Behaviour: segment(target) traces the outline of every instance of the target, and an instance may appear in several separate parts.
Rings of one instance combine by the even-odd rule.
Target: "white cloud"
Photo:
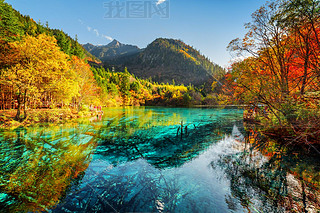
[[[98,37],[106,39],[110,41],[114,40],[113,39],[112,37],[102,34],[99,33],[99,30],[94,28],[90,26],[88,26],[86,27],[88,32],[92,32]],[[84,25],[84,22],[80,19],[78,19],[78,22],[82,25]]]
[[[94,33],[95,31],[96,36],[98,36],[99,38],[100,35],[98,30],[97,29],[93,29]]]
[[[84,23],[81,19],[78,19],[78,23],[79,21],[82,26]]]
[[[102,34],[102,37],[108,40],[112,41],[114,39],[112,37],[105,35]]]
[[[165,2],[167,0],[158,0],[156,3],[156,5],[159,5]]]

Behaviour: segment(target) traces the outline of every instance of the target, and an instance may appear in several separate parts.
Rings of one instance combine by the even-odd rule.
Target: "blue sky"
[[[110,7],[103,6],[110,0],[5,0],[17,10],[26,15],[30,15],[35,21],[48,22],[50,27],[61,29],[74,38],[77,33],[79,43],[105,44],[109,43],[111,39],[116,39],[123,43],[136,45],[141,48],[145,47],[154,40],[159,37],[180,39],[186,43],[196,48],[203,54],[207,56],[214,62],[226,67],[228,66],[231,59],[231,55],[226,49],[229,42],[234,38],[241,37],[245,34],[244,23],[251,21],[251,14],[266,2],[266,0],[168,0],[159,5],[158,8],[166,8],[169,4],[169,18],[165,17],[161,18],[159,14],[148,15],[148,18],[115,18],[115,11],[108,17],[108,10]],[[156,1],[142,0],[119,0],[119,5],[124,5],[122,12],[135,12],[133,4],[137,2],[136,6],[142,2],[147,5],[150,3],[155,5]],[[146,6],[141,9],[138,13],[148,10]],[[121,13],[123,17],[127,16],[123,13]],[[117,1],[113,1],[114,6]]]

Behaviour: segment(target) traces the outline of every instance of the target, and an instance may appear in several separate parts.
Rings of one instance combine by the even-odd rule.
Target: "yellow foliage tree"
[[[72,56],[72,68],[74,72],[77,76],[76,80],[78,84],[79,90],[79,92],[75,99],[76,105],[77,103],[78,109],[83,104],[92,104],[92,103],[97,105],[100,104],[99,96],[100,90],[100,89],[96,84],[92,70],[90,69],[90,65],[86,63],[83,59],[79,59],[78,57],[74,56]]]
[[[42,101],[41,104],[45,101],[47,102],[60,101],[70,102],[72,98],[78,94],[78,85],[75,79],[75,75],[74,71],[71,67],[69,56],[62,52],[57,45],[55,38],[45,34],[41,34],[36,37],[30,36],[26,36],[20,41],[14,42],[10,44],[19,52],[20,59],[18,63],[1,71],[1,83],[13,87],[17,96],[16,98],[18,106],[17,109],[16,120],[20,119],[20,115],[21,107],[24,106],[24,117],[26,117],[26,105],[35,106],[37,102]]]

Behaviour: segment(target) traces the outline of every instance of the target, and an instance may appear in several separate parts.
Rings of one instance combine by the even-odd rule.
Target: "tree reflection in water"
[[[272,140],[264,138],[255,131],[252,130],[246,138],[246,141],[242,143],[242,152],[228,155],[221,155],[218,162],[212,162],[213,167],[217,164],[222,168],[224,168],[231,185],[232,195],[240,200],[242,206],[248,209],[255,209],[256,200],[257,194],[264,194],[265,200],[261,200],[263,204],[272,201],[272,205],[278,207],[281,211],[296,212],[317,212],[320,208],[320,167],[319,156],[315,153],[306,153],[303,149],[290,148]],[[226,201],[230,203],[231,198],[227,196]]]
[[[224,204],[212,199],[215,195],[206,196],[196,183],[191,183],[197,174],[191,177],[184,173],[184,169],[179,169],[210,147],[214,141],[219,141],[225,137],[226,132],[231,133],[232,127],[231,123],[238,121],[242,114],[226,119],[214,118],[207,121],[200,121],[184,122],[184,126],[188,125],[188,133],[181,136],[176,134],[183,117],[172,113],[163,115],[159,113],[155,116],[153,111],[141,115],[137,113],[131,116],[130,111],[124,111],[101,124],[97,124],[97,132],[98,144],[94,158],[80,184],[72,189],[68,196],[53,212],[77,212],[81,211],[102,212],[198,212],[216,211]],[[199,199],[194,197],[202,198],[199,204]],[[212,209],[214,205],[218,209]]]
[[[0,137],[0,209],[4,212],[25,212],[46,211],[56,205],[60,199],[64,196],[67,189],[82,173],[87,167],[90,160],[90,154],[95,146],[91,136],[80,134],[80,130],[75,128],[70,131],[62,130],[64,131],[47,132],[43,129],[36,128],[30,129],[19,128],[11,132],[1,132]],[[82,143],[77,142],[82,141]]]
[[[242,117],[240,112],[236,116],[226,119],[228,123],[222,123],[218,116],[222,114],[226,117],[230,114],[228,110],[174,109],[146,109],[142,108],[134,109],[123,109],[109,110],[105,112],[105,118],[101,121],[93,121],[88,125],[83,125],[92,129],[86,134],[81,134],[87,131],[79,127],[75,128],[62,127],[50,128],[41,134],[39,129],[18,130],[14,132],[2,132],[1,137],[1,192],[0,205],[6,212],[21,211],[75,212],[80,211],[102,212],[109,211],[176,211],[189,209],[193,211],[208,210],[212,209],[213,204],[209,194],[203,194],[197,185],[193,184],[188,174],[180,174],[188,170],[180,168],[197,157],[215,141],[219,141],[225,135],[225,131],[230,129],[230,123]],[[184,127],[188,125],[188,132],[182,136],[177,135],[177,130],[183,120]],[[214,204],[218,210],[223,204],[223,200]],[[197,179],[196,173],[190,172],[194,175],[193,179],[205,184],[201,179]],[[91,151],[94,150],[93,161],[89,164]],[[201,205],[194,196],[201,197]],[[90,141],[92,135],[96,141]],[[99,146],[94,148],[96,142]]]
[[[279,212],[290,211],[301,212],[319,209],[319,157],[279,145],[272,141],[258,138],[256,132],[252,131],[250,136],[243,137],[242,111],[233,110],[205,109],[120,108],[106,111],[103,119],[75,128],[58,127],[47,132],[39,131],[39,129],[20,129],[10,132],[1,132],[0,137],[1,154],[0,161],[1,173],[0,191],[0,205],[6,212],[19,211],[82,212],[228,212]],[[186,125],[187,129],[181,137],[181,129],[185,130]],[[92,161],[89,155],[93,152]],[[240,131],[234,125],[239,127]]]

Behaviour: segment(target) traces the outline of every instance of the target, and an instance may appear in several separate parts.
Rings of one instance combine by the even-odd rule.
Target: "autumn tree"
[[[50,94],[52,100],[61,94],[75,95],[77,94],[76,83],[70,73],[72,70],[67,55],[60,50],[56,43],[56,40],[52,37],[41,33],[38,37],[26,36],[21,40],[10,44],[19,51],[20,59],[18,64],[2,70],[1,83],[13,87],[17,97],[17,105],[18,103],[16,118],[18,121],[20,118],[21,107],[24,106],[24,117],[26,117],[26,106],[29,105],[31,106],[38,102]]]
[[[239,55],[246,57],[250,56],[254,59],[255,63],[260,65],[257,68],[244,70],[246,72],[256,71],[268,76],[265,83],[264,87],[269,88],[266,84],[270,85],[277,91],[274,96],[270,97],[268,95],[269,91],[262,88],[262,92],[255,98],[255,105],[262,104],[269,105],[279,118],[279,113],[285,116],[289,115],[291,111],[281,107],[289,102],[290,102],[290,94],[297,86],[290,84],[290,73],[292,64],[294,57],[294,52],[289,50],[292,48],[293,42],[287,31],[282,28],[277,19],[275,19],[279,12],[279,6],[278,2],[271,2],[262,7],[254,13],[252,15],[252,22],[245,25],[248,30],[248,32],[242,40],[238,39],[233,40],[229,45],[228,49],[235,52]],[[250,91],[250,86],[244,92]]]
[[[245,103],[254,107],[256,114],[263,123],[268,125],[266,127],[277,133],[279,137],[288,137],[292,143],[292,138],[296,141],[309,145],[313,143],[318,143],[320,136],[319,125],[320,111],[319,102],[320,98],[319,85],[319,63],[320,45],[318,36],[320,31],[320,5],[319,1],[309,0],[276,0],[262,7],[252,15],[253,21],[246,25],[248,32],[242,40],[238,39],[233,40],[229,45],[229,49],[244,58],[233,64],[228,74],[229,86],[234,95]]]
[[[120,90],[123,102],[123,105],[127,105],[126,104],[130,95],[129,91],[130,87],[130,84],[129,79],[130,75],[128,71],[127,72],[127,68],[125,68],[125,72],[121,75],[120,80],[120,86],[119,84],[120,89],[118,90]]]
[[[295,46],[292,51],[295,51],[296,60],[295,63],[296,67],[295,68],[298,72],[300,71],[301,75],[297,78],[297,82],[300,86],[300,94],[303,95],[307,92],[313,89],[314,81],[318,79],[316,77],[319,73],[319,56],[318,58],[320,47],[319,29],[320,15],[320,2],[316,0],[291,0],[289,1],[282,1],[280,5],[280,10],[279,14],[275,17],[279,22],[283,29],[287,30],[291,37],[293,38]]]
[[[72,56],[72,68],[76,74],[76,80],[79,90],[79,94],[74,97],[78,110],[80,110],[80,107],[84,104],[100,104],[100,88],[98,87],[92,71],[90,67],[84,60],[79,58],[75,56]]]

